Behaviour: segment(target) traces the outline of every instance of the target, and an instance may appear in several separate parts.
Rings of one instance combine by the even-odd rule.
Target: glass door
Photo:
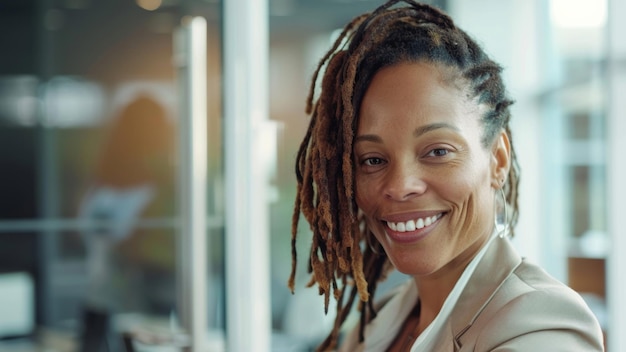
[[[205,165],[205,188],[195,195],[206,203],[201,216],[205,221],[197,237],[205,241],[208,255],[196,264],[205,279],[204,289],[191,290],[203,294],[205,326],[217,336],[223,335],[224,326],[222,198],[219,191],[221,164],[220,4],[212,1],[90,1],[33,0],[2,4],[0,45],[12,55],[2,55],[0,67],[0,190],[0,288],[3,303],[0,307],[0,344],[34,344],[62,350],[106,344],[111,351],[121,348],[120,332],[141,329],[151,333],[178,332],[190,323],[180,304],[184,296],[183,284],[189,272],[180,269],[191,258],[183,254],[185,228],[182,224],[181,166],[188,166],[180,157],[188,100],[173,37],[187,16],[198,16],[205,19],[204,47],[208,47],[203,69],[206,87],[200,100],[206,102],[205,141],[201,164]]]

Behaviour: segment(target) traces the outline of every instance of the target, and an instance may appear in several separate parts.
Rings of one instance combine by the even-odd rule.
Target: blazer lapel
[[[506,238],[496,238],[488,245],[490,246],[484,256],[478,264],[473,274],[469,280],[457,302],[449,318],[451,338],[447,343],[452,340],[455,346],[454,351],[459,350],[461,346],[460,340],[463,335],[470,327],[476,318],[490,301],[497,290],[522,261],[520,257]]]

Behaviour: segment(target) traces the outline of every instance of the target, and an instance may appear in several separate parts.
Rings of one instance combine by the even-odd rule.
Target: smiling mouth
[[[411,220],[404,222],[393,222],[387,221],[386,223],[389,228],[394,231],[399,232],[409,232],[421,229],[425,227],[429,226],[441,218],[445,213],[440,213],[430,217],[423,218],[419,218],[415,220]]]

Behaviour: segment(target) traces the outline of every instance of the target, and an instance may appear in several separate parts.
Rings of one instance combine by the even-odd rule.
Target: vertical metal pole
[[[37,137],[38,149],[37,160],[38,203],[39,211],[38,218],[47,221],[56,217],[55,207],[58,207],[57,198],[55,192],[57,186],[56,151],[56,144],[52,135],[51,128],[45,124],[49,113],[43,109],[38,110]],[[39,285],[36,294],[39,307],[37,320],[37,324],[49,325],[53,323],[57,309],[53,300],[52,265],[56,259],[55,246],[58,231],[51,229],[42,229],[37,234]],[[40,80],[39,99],[44,100],[47,87],[47,83],[53,75],[55,65],[54,58],[54,43],[55,35],[43,25],[46,14],[52,7],[52,0],[43,0],[38,2],[38,19],[40,40],[39,47],[38,75]]]
[[[224,42],[223,65],[224,69],[225,195],[226,263],[227,351],[270,351],[271,326],[269,288],[269,230],[267,194],[269,174],[267,162],[269,152],[263,141],[267,135],[268,115],[268,0],[229,0],[223,2]]]
[[[208,268],[206,244],[207,230],[207,201],[206,197],[207,177],[207,62],[207,26],[204,17],[184,18],[182,26],[176,33],[174,60],[178,68],[181,97],[180,102],[181,111],[179,125],[179,206],[178,261],[179,274],[178,279],[179,311],[181,323],[190,335],[192,352],[204,352],[207,339],[207,296]]]
[[[624,271],[626,267],[626,231],[621,220],[626,212],[626,205],[623,198],[626,194],[626,159],[623,154],[626,150],[626,102],[623,97],[626,90],[626,44],[622,35],[626,29],[626,25],[622,19],[626,14],[626,5],[624,1],[607,0],[609,5],[608,16],[608,68],[609,96],[607,136],[607,147],[608,153],[607,166],[608,182],[607,186],[608,210],[608,228],[611,239],[611,243],[607,266],[607,288],[609,320],[608,343],[607,351],[626,351],[626,310],[626,283],[624,279]]]

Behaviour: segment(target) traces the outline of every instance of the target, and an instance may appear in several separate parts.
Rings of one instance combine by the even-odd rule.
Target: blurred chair
[[[110,315],[108,312],[88,307],[83,310],[82,323],[83,321],[83,330],[80,343],[80,352],[115,352],[110,341]]]

